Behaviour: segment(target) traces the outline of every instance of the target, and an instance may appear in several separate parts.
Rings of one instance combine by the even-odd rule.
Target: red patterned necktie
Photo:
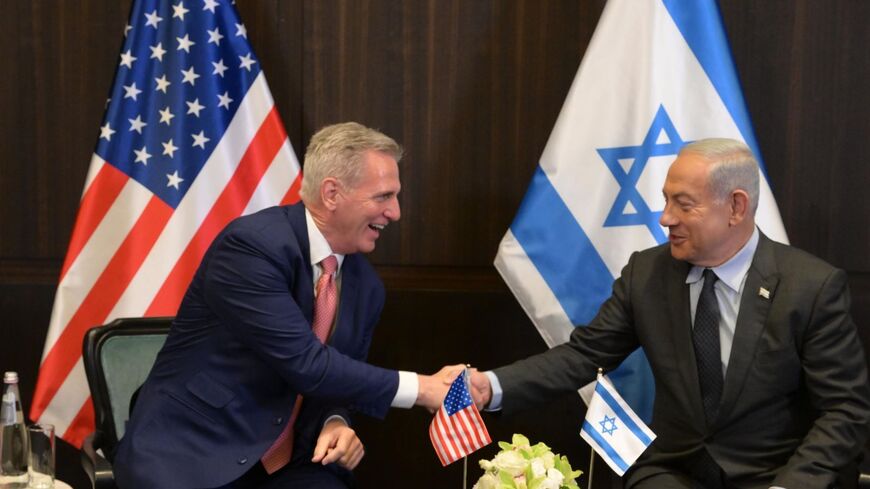
[[[333,254],[321,261],[322,273],[317,283],[312,330],[320,341],[326,343],[336,313],[338,296],[335,280],[335,274],[337,267],[337,259]],[[290,418],[285,428],[261,459],[262,464],[268,474],[274,473],[289,462],[292,454],[293,444],[293,427],[301,406],[302,396],[297,395]]]

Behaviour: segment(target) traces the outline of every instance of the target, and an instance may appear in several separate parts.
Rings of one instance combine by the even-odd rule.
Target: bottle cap
[[[4,373],[4,383],[18,383],[18,376],[17,372],[12,371],[8,371]]]

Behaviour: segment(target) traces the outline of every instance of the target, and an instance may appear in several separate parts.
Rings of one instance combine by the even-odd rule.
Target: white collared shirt
[[[305,213],[309,244],[309,252],[312,268],[313,281],[312,286],[316,291],[316,284],[322,274],[321,261],[330,255],[336,255],[338,262],[335,278],[340,305],[341,276],[341,270],[345,256],[341,254],[334,253],[325,237],[317,226],[307,207]],[[408,408],[414,407],[419,391],[419,383],[415,372],[399,371],[399,385],[395,396],[391,403],[391,407]]]
[[[720,337],[720,350],[723,378],[727,370],[741,301],[747,276],[759,241],[759,230],[755,228],[749,240],[733,257],[721,265],[711,268],[718,278],[714,288],[720,313],[719,329]],[[693,266],[687,275],[686,282],[689,286],[691,317],[693,326],[698,302],[703,285],[703,272],[706,267]]]

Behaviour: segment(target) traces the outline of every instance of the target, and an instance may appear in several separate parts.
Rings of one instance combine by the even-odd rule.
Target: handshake
[[[419,389],[417,399],[415,404],[426,408],[431,412],[437,411],[442,404],[452,383],[467,366],[459,364],[444,367],[432,375],[426,375],[418,374]],[[490,381],[487,376],[476,369],[468,368],[469,391],[477,408],[482,409],[489,404],[492,394]]]

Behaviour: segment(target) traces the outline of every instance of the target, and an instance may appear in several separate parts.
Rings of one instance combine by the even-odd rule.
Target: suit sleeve
[[[502,411],[508,414],[531,407],[536,404],[577,390],[593,380],[599,367],[608,371],[614,369],[633,351],[639,346],[634,329],[631,305],[631,292],[633,265],[637,254],[633,254],[621,275],[613,284],[613,292],[588,326],[578,326],[572,332],[568,342],[541,353],[493,371],[498,378],[503,390]]]
[[[818,292],[809,321],[809,327],[802,343],[802,369],[810,401],[817,412],[817,418],[806,436],[786,465],[779,472],[773,485],[791,489],[827,487],[835,483],[838,470],[857,458],[867,440],[870,423],[870,395],[865,354],[850,314],[850,297],[846,281],[846,274],[841,270],[834,270],[826,279]]]
[[[292,254],[274,244],[275,238],[249,228],[237,228],[223,236],[206,265],[204,287],[205,301],[240,341],[253,350],[282,377],[292,389],[304,395],[339,404],[354,404],[361,412],[378,417],[384,417],[398,386],[398,372],[370,365],[346,356],[330,346],[321,344],[311,330],[310,324],[293,298],[290,288],[295,278],[293,267],[304,266],[298,253]],[[286,263],[295,259],[298,263]]]

